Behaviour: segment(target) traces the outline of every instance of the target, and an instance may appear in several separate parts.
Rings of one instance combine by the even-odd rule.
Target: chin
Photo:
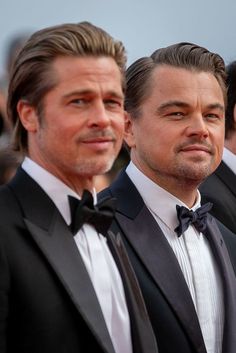
[[[108,160],[103,160],[99,161],[99,157],[97,160],[94,164],[94,166],[97,170],[97,173],[95,174],[103,174],[109,171],[112,167],[114,163],[115,159],[115,157],[113,156]]]
[[[102,166],[99,166],[95,169],[97,170],[96,173],[93,174],[96,175],[104,174],[110,170],[112,168],[113,162]]]
[[[191,180],[196,181],[197,184],[201,183],[204,180],[212,173],[206,172],[205,171],[203,172],[198,173],[200,172],[192,173],[190,173],[188,178]]]
[[[207,165],[201,165],[201,163],[200,163],[196,166],[190,166],[190,165],[179,168],[178,172],[179,176],[193,181],[193,180],[200,181],[198,180],[203,180],[209,176],[213,171],[211,166]]]
[[[113,160],[108,162],[90,161],[88,162],[83,164],[83,165],[80,164],[76,169],[78,174],[82,176],[85,176],[89,177],[97,175],[104,174],[110,170],[113,164]]]

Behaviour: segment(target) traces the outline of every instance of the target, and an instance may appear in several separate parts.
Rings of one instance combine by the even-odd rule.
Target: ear
[[[36,112],[36,109],[27,102],[23,100],[20,100],[17,105],[17,111],[22,124],[27,131],[30,132],[36,132],[38,129],[39,124],[38,120],[38,116]]]
[[[125,128],[124,139],[127,144],[130,148],[135,147],[135,140],[133,130],[134,124],[130,114],[128,113],[126,113],[125,118]]]

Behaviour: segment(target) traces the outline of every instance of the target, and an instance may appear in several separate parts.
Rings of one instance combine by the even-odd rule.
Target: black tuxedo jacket
[[[100,193],[100,197],[111,195],[117,198],[117,207],[116,218],[112,225],[113,231],[119,231],[125,243],[134,269],[138,278],[152,323],[157,340],[159,353],[206,353],[206,350],[192,299],[177,260],[165,237],[154,218],[145,205],[140,195],[126,173],[123,170],[117,179],[111,186]],[[225,243],[229,246],[234,267],[236,270],[236,237],[221,224],[222,235],[212,216],[208,216],[207,237],[220,269],[224,289],[225,319],[222,353],[236,353],[236,282],[235,276]]]
[[[213,203],[213,207],[211,213],[214,216],[218,219],[229,228],[232,232],[236,233],[236,176],[228,166],[222,161],[216,171],[211,175],[201,184],[200,189],[202,197],[203,202],[209,201]]]
[[[0,337],[0,353],[115,353],[102,313],[101,309],[90,279],[71,233],[63,218],[51,200],[33,179],[20,168],[12,181],[0,189]],[[131,327],[134,353],[157,353],[156,343],[146,311],[141,294],[120,239],[110,234],[108,242],[122,277],[131,321]]]

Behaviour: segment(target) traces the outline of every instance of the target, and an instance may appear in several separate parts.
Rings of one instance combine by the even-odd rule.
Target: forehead
[[[186,98],[197,96],[202,98],[207,98],[215,100],[220,100],[223,104],[224,98],[223,91],[219,83],[213,74],[209,72],[193,70],[191,69],[178,68],[166,65],[162,65],[154,69],[151,75],[149,85],[150,92],[149,92],[151,96],[155,96],[161,98],[171,98],[175,99],[187,97]]]
[[[105,57],[101,56],[97,57],[92,56],[78,57],[61,56],[56,58],[52,64],[52,73],[56,79],[57,86],[67,85],[68,84],[73,85],[85,84],[87,81],[87,84],[98,83],[104,83],[112,85],[112,84],[121,86],[122,82],[122,76],[119,68],[115,60],[111,57]]]

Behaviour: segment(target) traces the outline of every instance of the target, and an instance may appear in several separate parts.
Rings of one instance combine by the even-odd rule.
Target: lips
[[[102,143],[113,142],[114,139],[112,138],[96,138],[98,137],[94,138],[88,139],[81,141],[84,143]]]
[[[181,151],[187,152],[196,151],[202,152],[211,153],[211,149],[209,147],[201,145],[191,145],[187,146],[183,148],[181,148]]]
[[[82,143],[85,147],[87,149],[92,150],[96,152],[102,152],[110,150],[111,146],[113,146],[115,139],[116,138],[106,137],[92,137],[94,138],[89,138],[81,140],[80,143]]]

